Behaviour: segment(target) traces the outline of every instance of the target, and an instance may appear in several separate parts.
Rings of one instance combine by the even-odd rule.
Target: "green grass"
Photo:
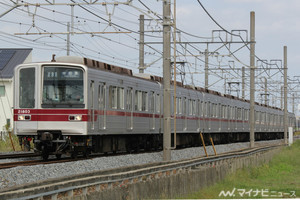
[[[9,136],[7,136],[2,140],[0,140],[0,152],[7,152],[14,151],[10,140]],[[12,134],[11,137],[12,135],[12,140],[16,151],[21,151],[21,147],[20,147],[18,139],[16,135]]]
[[[295,131],[294,133],[295,137],[296,135],[300,135],[300,131]]]
[[[280,198],[282,194],[285,198],[289,198],[293,193],[290,191],[294,191],[296,196],[300,198],[300,140],[298,140],[290,147],[285,147],[279,154],[275,156],[269,164],[265,164],[259,167],[245,168],[239,170],[233,174],[228,175],[226,179],[215,185],[199,191],[184,198],[189,199],[201,199],[230,198]],[[229,197],[219,196],[221,191],[234,191],[235,197]],[[267,196],[262,196],[262,192]]]

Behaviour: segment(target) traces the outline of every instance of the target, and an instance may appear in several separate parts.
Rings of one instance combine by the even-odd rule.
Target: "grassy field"
[[[275,156],[269,164],[265,164],[262,166],[254,168],[246,168],[239,170],[235,173],[230,175],[223,181],[215,185],[183,198],[186,199],[201,199],[224,198],[230,199],[235,198],[291,198],[300,197],[300,140],[298,140],[290,147],[285,147],[279,154]],[[221,190],[225,192],[221,194]],[[226,192],[227,196],[224,196]]]
[[[0,152],[8,152],[13,151],[13,149],[9,136],[7,136],[2,140],[0,140]],[[12,135],[12,140],[16,151],[21,151],[21,146],[20,148],[19,142],[17,136],[16,137],[13,133]]]

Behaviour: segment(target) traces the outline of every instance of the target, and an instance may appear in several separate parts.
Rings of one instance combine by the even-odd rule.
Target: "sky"
[[[247,30],[247,35],[242,31],[241,36],[244,42],[249,39],[250,31],[250,12],[255,11],[255,53],[258,58],[268,63],[276,61],[277,67],[283,60],[283,47],[287,45],[288,59],[288,75],[290,80],[298,81],[296,76],[300,76],[299,64],[300,60],[299,45],[300,28],[298,24],[300,20],[300,0],[199,0],[211,16],[221,27],[214,22],[203,9],[197,0],[190,0],[180,1],[176,0],[177,47],[177,60],[185,62],[185,67],[178,66],[177,70],[186,73],[186,78],[178,76],[177,80],[181,80],[188,84],[193,84],[204,87],[204,58],[203,53],[207,47],[209,52],[213,52],[209,58],[209,65],[210,71],[209,80],[210,88],[225,93],[225,84],[224,77],[228,81],[240,81],[241,75],[241,67],[249,68],[250,52],[239,37],[233,37],[223,31],[218,35],[212,30],[220,30],[222,26],[226,31],[239,30]],[[145,24],[145,43],[145,63],[150,66],[144,72],[162,76],[162,66],[161,62],[162,44],[150,44],[150,42],[162,42],[162,21],[162,0],[151,0],[145,1],[133,0],[130,5],[120,4],[116,6],[107,5],[79,6],[74,6],[74,32],[110,32],[103,34],[71,34],[71,55],[88,57],[105,62],[133,69],[136,74],[139,61],[139,15],[144,14],[146,19]],[[38,6],[20,6],[0,18],[0,47],[5,48],[33,48],[33,61],[39,61],[50,60],[52,53],[61,56],[66,56],[66,34],[26,35],[13,35],[17,33],[61,33],[67,31],[67,22],[71,22],[71,6],[48,6],[42,5]],[[256,100],[261,101],[260,97],[263,90],[262,81],[265,76],[270,84],[270,103],[280,107],[280,86],[278,82],[282,81],[282,74],[280,70],[261,71],[257,70]],[[15,5],[9,0],[2,0],[0,4],[0,13],[4,13]],[[232,41],[238,41],[242,43],[223,46],[219,43],[210,45],[195,43],[196,42],[226,41]],[[300,92],[296,83],[289,88],[294,90],[295,96]],[[43,0],[28,0],[27,3],[48,3]],[[236,70],[212,70],[219,68],[228,68],[230,67]],[[72,2],[67,0],[56,1],[64,4]],[[258,61],[256,65],[260,68],[264,65]],[[178,42],[195,42],[186,45]],[[171,11],[174,17],[173,0]],[[99,3],[116,1],[99,1]],[[228,57],[232,51],[234,56]],[[120,0],[117,2],[126,2],[126,0]],[[82,0],[76,0],[78,4]],[[111,33],[120,31],[123,33]],[[236,93],[232,95],[242,95]]]

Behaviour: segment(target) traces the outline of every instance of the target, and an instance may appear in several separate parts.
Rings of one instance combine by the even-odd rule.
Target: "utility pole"
[[[163,88],[164,86],[163,95],[163,114],[164,118],[163,141],[163,160],[166,161],[170,161],[171,159],[171,117],[170,113],[171,107],[170,89],[171,71],[171,55],[170,51],[171,37],[171,32],[170,24],[171,26],[170,5],[170,0],[163,0]]]
[[[255,89],[255,13],[253,10],[250,14],[250,148],[254,148],[255,134]]]
[[[283,102],[284,96],[283,98],[284,94],[284,90],[282,85],[281,87],[281,96],[280,100],[281,104],[281,110],[285,109],[284,108],[283,106]]]
[[[205,49],[205,89],[208,89],[208,49]]]
[[[287,140],[288,123],[288,119],[287,114],[288,116],[287,105],[287,46],[284,46],[284,141],[286,145],[288,141]]]
[[[245,99],[245,67],[242,67],[242,99]]]
[[[139,50],[139,73],[144,73],[144,15],[140,15],[139,22],[140,20],[139,26],[140,24],[140,33]]]

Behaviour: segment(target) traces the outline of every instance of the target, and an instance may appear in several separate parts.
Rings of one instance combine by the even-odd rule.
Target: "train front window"
[[[68,107],[77,108],[84,108],[83,77],[83,69],[64,67],[65,66],[57,67],[49,66],[44,66],[44,75],[43,88],[42,107],[45,108],[57,107],[60,108],[70,108]]]

